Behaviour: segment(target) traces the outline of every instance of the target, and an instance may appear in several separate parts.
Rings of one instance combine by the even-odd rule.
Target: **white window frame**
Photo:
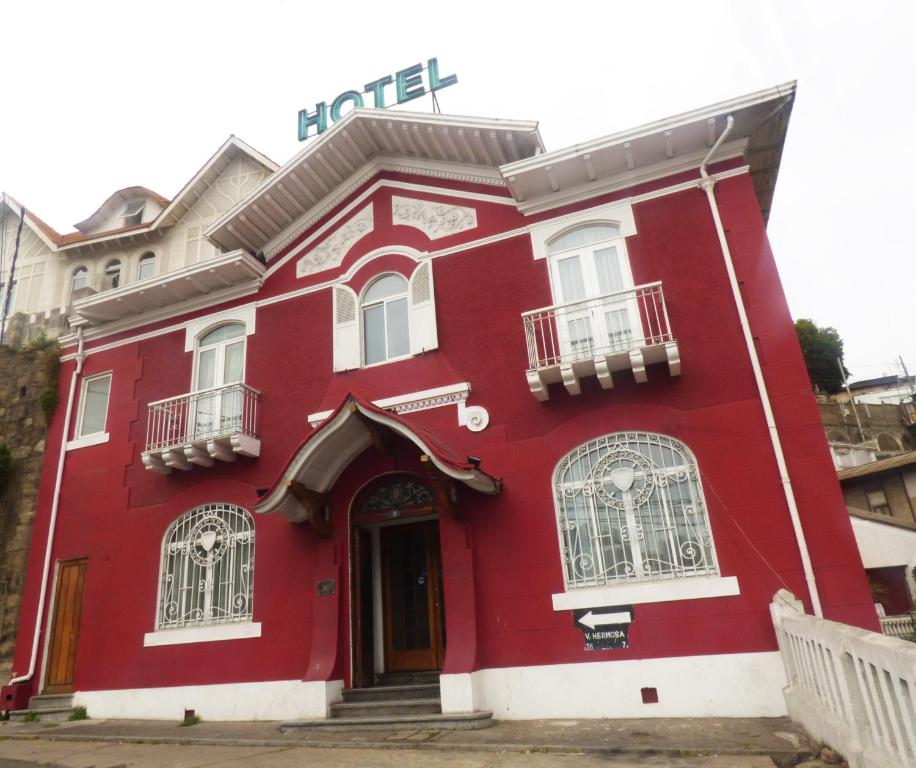
[[[686,445],[671,436],[638,431],[607,434],[586,442],[561,457],[551,478],[565,591],[553,595],[554,610],[562,610],[713,597],[740,594],[736,577],[721,577],[697,461]],[[574,578],[573,548],[590,560],[603,560],[604,550],[593,542],[606,538],[616,542],[633,563],[634,573],[613,574],[614,570],[630,561],[624,560],[599,570],[597,561],[590,574]],[[641,553],[648,514],[661,515],[668,526],[651,530],[657,553],[666,550],[671,562],[668,569],[649,570]],[[582,534],[582,521],[573,526],[566,514],[567,504],[577,497],[585,514],[585,538]],[[678,550],[698,543],[705,555],[694,564],[688,564]],[[566,482],[562,479],[577,461],[588,468],[588,476]],[[659,463],[658,456],[669,450],[684,457],[681,464],[669,466]],[[673,500],[668,487],[689,492],[689,504]],[[682,527],[697,536],[697,542],[679,538]],[[653,503],[661,505],[653,514],[648,506]],[[611,536],[610,530],[619,531],[617,536]]]
[[[89,269],[84,265],[79,265],[72,270],[70,280],[70,289],[71,293],[84,288],[89,287],[90,281]],[[83,284],[76,288],[76,282],[78,272],[83,279]]]
[[[345,284],[332,285],[333,371],[338,372],[378,366],[400,361],[438,348],[438,341],[432,261],[426,258],[419,262],[409,276],[398,270],[386,270],[372,276],[359,294]],[[364,363],[364,327],[362,298],[373,283],[388,274],[395,274],[407,281],[409,353],[369,364]]]
[[[367,368],[399,361],[411,357],[411,333],[410,310],[410,279],[397,271],[387,271],[377,275],[367,282],[360,294],[359,308],[360,352],[361,367]],[[388,357],[388,304],[402,299],[404,300],[407,317],[407,350],[405,354]],[[386,357],[373,363],[366,363],[366,349],[365,345],[366,329],[365,310],[379,306],[383,307],[383,326]],[[388,276],[395,276],[404,281],[404,292],[367,303],[365,300],[365,296],[373,285]]]
[[[158,269],[159,257],[154,251],[144,251],[138,259],[136,271],[136,280],[139,281],[148,280],[154,277],[158,274]],[[152,273],[145,277],[141,277],[141,274],[143,267],[147,263],[152,263]],[[152,257],[146,261],[143,260],[148,255]]]
[[[261,624],[253,621],[254,579],[256,534],[254,517],[246,508],[233,504],[221,502],[204,504],[187,511],[172,521],[166,529],[161,540],[154,631],[145,634],[144,647],[257,637],[261,636]],[[223,603],[214,606],[213,599],[220,600],[219,590],[226,582],[216,582],[220,574],[214,570],[226,557],[241,557],[238,576],[247,575],[247,583],[243,583],[244,594],[237,590],[238,585],[233,581],[226,586]],[[188,589],[203,593],[203,615],[197,618],[182,616],[169,621],[165,600],[172,597],[177,599],[176,610],[182,611],[181,601],[189,599],[191,605],[185,605],[186,612],[198,613],[193,594],[189,597],[181,595]],[[177,573],[188,583],[175,585],[169,577]],[[188,542],[175,537],[190,537],[199,536],[193,547],[185,546]],[[241,594],[244,598],[243,610],[235,610],[233,604]],[[172,584],[172,593],[165,590],[166,582]],[[214,608],[223,615],[215,617],[211,614]],[[205,535],[215,534],[206,542]],[[234,568],[229,575],[236,577]],[[174,558],[178,564],[169,563]],[[215,547],[222,547],[221,553]]]
[[[66,447],[68,451],[109,442],[110,436],[108,430],[108,422],[111,398],[111,389],[113,381],[113,371],[108,371],[83,378],[81,384],[78,412],[73,439],[67,442]],[[82,434],[88,387],[90,383],[105,378],[109,379],[109,385],[108,396],[106,400],[104,428],[100,431]]]
[[[198,332],[195,339],[191,381],[189,392],[193,394],[217,390],[237,384],[244,384],[247,371],[247,357],[249,328],[245,320],[233,319],[226,320],[210,324]],[[241,371],[238,380],[202,388],[198,388],[198,379],[201,353],[213,348],[215,356],[214,379],[222,379],[225,369],[226,347],[236,343],[242,343]],[[218,435],[224,432],[220,429],[223,405],[228,401],[242,407],[242,399],[229,396],[213,395],[211,418],[213,422],[213,429],[202,431],[203,435]],[[240,325],[243,331],[238,337],[201,346],[200,341],[212,332],[229,325]],[[198,435],[198,409],[201,399],[191,403],[188,413],[187,435]]]

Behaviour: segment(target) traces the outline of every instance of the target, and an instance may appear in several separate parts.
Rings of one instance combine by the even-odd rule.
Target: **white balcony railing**
[[[851,768],[916,767],[916,644],[844,624],[804,614],[802,605],[787,590],[779,590],[771,604],[771,614],[788,681],[784,694],[790,716],[816,740],[825,742],[843,755]]]
[[[529,358],[528,379],[531,390],[541,400],[548,399],[547,384],[561,382],[571,394],[580,394],[579,379],[586,375],[595,375],[604,389],[613,386],[611,372],[631,368],[638,383],[646,381],[645,364],[667,361],[672,377],[680,374],[680,360],[677,345],[671,331],[661,282],[655,282],[562,305],[555,305],[527,312],[522,315]]]
[[[257,431],[257,422],[260,393],[241,382],[203,390],[149,403],[146,445],[142,458],[146,469],[168,474],[172,469],[190,470],[191,465],[212,466],[214,460],[233,461],[237,453],[246,456],[258,456],[260,447]]]
[[[916,638],[916,620],[913,615],[900,615],[896,616],[888,616],[879,618],[883,634],[888,636],[911,640]]]

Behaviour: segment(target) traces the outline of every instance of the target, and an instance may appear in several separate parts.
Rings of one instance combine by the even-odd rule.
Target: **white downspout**
[[[734,123],[734,117],[729,114],[724,131],[707,154],[700,166],[701,179],[698,186],[706,192],[719,240],[734,300],[737,308],[746,346],[748,351],[772,446],[776,459],[787,504],[802,562],[805,577],[815,615],[821,618],[823,614],[812,565],[781,443],[748,320],[746,311],[735,272],[732,258],[725,234],[714,192],[715,178],[708,175],[707,165],[715,152],[732,130]]]
[[[38,607],[35,623],[29,668],[26,674],[10,679],[9,686],[28,681],[34,676],[37,661],[38,649],[50,571],[52,551],[66,454],[66,446],[69,434],[77,382],[85,360],[83,330],[77,327],[78,347],[75,358],[76,366],[72,373],[61,442],[47,539]]]

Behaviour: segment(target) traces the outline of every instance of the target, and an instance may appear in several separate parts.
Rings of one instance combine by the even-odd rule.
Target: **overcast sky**
[[[0,18],[6,78],[0,121],[0,186],[60,231],[69,231],[117,188],[141,184],[171,198],[232,132],[281,164],[297,152],[297,111],[435,55],[443,74],[457,73],[460,83],[439,93],[445,113],[538,120],[548,151],[794,79],[799,83],[768,230],[793,315],[836,327],[845,341],[847,365],[858,379],[896,372],[896,356],[902,355],[912,374],[916,368],[916,321],[912,178],[916,164],[913,124],[916,117],[916,3],[778,2],[565,2],[554,4],[479,2],[372,3],[340,2],[45,2],[5,3]],[[425,110],[426,100],[407,106]]]

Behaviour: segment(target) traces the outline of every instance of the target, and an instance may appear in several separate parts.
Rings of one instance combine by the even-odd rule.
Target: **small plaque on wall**
[[[585,642],[585,650],[589,651],[625,648],[629,647],[628,629],[633,617],[633,606],[595,608],[573,611],[574,624],[583,634]]]
[[[333,596],[336,592],[336,581],[333,579],[327,579],[325,580],[318,580],[316,587],[317,596]]]

